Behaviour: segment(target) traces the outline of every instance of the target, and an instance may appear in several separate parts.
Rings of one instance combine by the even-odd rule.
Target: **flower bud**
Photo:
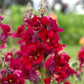
[[[33,11],[33,7],[32,7],[31,3],[28,3],[26,10],[27,12],[32,11]]]
[[[0,22],[3,21],[4,17],[2,16],[0,16]]]
[[[3,76],[7,74],[7,71],[4,67],[1,71],[1,75],[3,75]]]
[[[40,12],[42,17],[44,16],[45,10],[42,9]]]
[[[19,70],[15,70],[14,73],[15,74],[19,77],[21,73]]]
[[[28,24],[29,19],[27,13],[25,13],[23,19],[23,21],[25,25]]]
[[[8,73],[14,73],[14,69],[8,68]]]

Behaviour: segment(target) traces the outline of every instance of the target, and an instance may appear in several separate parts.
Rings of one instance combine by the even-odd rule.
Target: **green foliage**
[[[78,44],[79,41],[82,35],[83,37],[84,33],[84,30],[83,32],[84,29],[83,30],[84,27],[84,15],[78,15],[72,14],[68,14],[56,13],[58,17],[57,22],[58,20],[59,27],[64,29],[65,30],[61,33],[60,34],[61,39],[62,37],[62,42],[65,44]]]
[[[12,30],[15,30],[13,31],[17,30],[17,28],[19,25],[20,27],[23,21],[23,17],[26,9],[25,5],[24,7],[19,5],[14,5],[12,6],[8,9],[9,11],[6,10],[4,14],[5,18],[6,19],[2,22],[5,24],[10,24],[12,28]],[[8,13],[9,12],[11,13]]]
[[[13,26],[14,30],[17,30],[17,27],[21,25],[22,23],[22,19],[24,14],[25,8],[17,5],[15,5],[10,8],[12,13],[12,28]]]

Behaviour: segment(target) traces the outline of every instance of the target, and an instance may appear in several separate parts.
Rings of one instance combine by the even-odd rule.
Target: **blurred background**
[[[61,34],[60,32],[61,42],[62,43],[67,45],[65,49],[63,50],[65,51],[72,56],[76,57],[77,55],[77,51],[80,50],[81,45],[84,45],[84,0],[72,0],[74,1],[68,0],[45,0],[45,4],[47,8],[46,15],[50,15],[52,18],[57,19],[57,22],[59,27],[64,29],[64,30]],[[38,14],[37,10],[38,11],[41,0],[0,0],[0,9],[2,9],[2,14],[5,18],[3,22],[5,24],[10,24],[12,29],[12,31],[16,31],[18,26],[21,26],[22,22],[22,19],[24,15],[28,1],[29,3],[30,1],[34,9],[35,14],[39,15]],[[10,45],[12,43],[10,37],[8,43]]]

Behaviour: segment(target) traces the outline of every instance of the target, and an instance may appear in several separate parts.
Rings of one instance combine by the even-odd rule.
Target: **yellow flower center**
[[[24,18],[24,20],[27,20],[27,18]]]
[[[50,41],[49,37],[47,40],[48,44]]]
[[[11,57],[9,54],[8,56],[9,60]]]
[[[9,82],[10,82],[14,81],[10,79]]]

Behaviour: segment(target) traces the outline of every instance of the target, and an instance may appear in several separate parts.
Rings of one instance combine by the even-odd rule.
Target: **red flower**
[[[38,42],[38,43],[31,44],[33,43],[31,43],[28,47],[28,53],[29,57],[33,57],[34,61],[34,63],[39,63],[43,60],[44,56],[43,58],[44,49],[42,45]]]
[[[33,18],[29,20],[29,24],[32,26],[34,30],[38,30],[42,28],[43,26],[41,22],[41,18],[36,16],[35,14]]]
[[[10,26],[9,25],[5,25],[1,23],[0,24],[0,29],[1,27],[0,32],[0,48],[5,48],[5,44],[7,41],[7,39],[10,34],[9,35],[10,30]]]
[[[44,43],[45,48],[48,50],[53,49],[57,51],[63,50],[62,49],[63,45],[59,44],[59,38],[60,40],[59,34],[51,30],[49,31],[45,28],[43,29],[39,32],[39,36],[40,38]]]
[[[44,80],[45,84],[50,84],[51,80],[51,77],[47,78],[44,78]]]
[[[13,59],[13,54],[10,52],[8,52],[5,56],[5,62],[7,62],[11,61],[12,57]]]
[[[51,65],[54,59],[54,56],[52,54],[49,59],[46,60],[44,64],[45,68],[46,68],[50,67],[48,66]]]
[[[55,74],[53,76],[57,82],[63,81],[62,82],[67,78],[67,77],[66,73],[62,71],[61,71],[59,72],[58,72]]]
[[[32,42],[37,42],[38,40],[38,36],[33,32],[32,27],[29,26],[27,30],[25,30],[22,34],[22,41],[27,43]]]
[[[18,27],[17,32],[13,34],[14,38],[17,37],[21,37],[22,36],[22,32],[23,32],[25,27],[24,27],[23,23],[21,27]]]
[[[67,76],[68,77],[73,74],[76,74],[77,76],[77,72],[69,66],[69,64],[66,65],[61,68],[61,71],[65,72]]]
[[[68,55],[64,52],[59,55],[56,54],[55,59],[56,64],[57,64],[61,67],[67,64],[68,64],[70,58],[69,55]]]
[[[73,74],[77,74],[77,72],[75,71],[70,67],[68,63],[70,58],[66,53],[57,54],[56,52],[55,56],[51,57],[50,56],[50,60],[49,58],[45,63],[45,66],[50,75],[54,75],[53,76],[56,80],[58,83],[61,79],[63,81],[71,75]]]
[[[12,74],[8,74],[10,75],[7,75],[7,77],[3,77],[1,80],[1,83],[4,84],[24,84],[24,79],[20,78],[16,75]]]
[[[41,17],[41,21],[43,26],[47,26],[49,23],[49,19],[46,17]]]
[[[1,22],[0,26],[2,30],[6,33],[10,32],[10,26],[8,25],[3,25]]]
[[[68,78],[71,74],[75,74],[78,73],[71,68],[70,67],[68,63],[70,58],[66,53],[61,53],[60,55],[56,55],[55,58],[55,63],[56,65],[55,70],[56,72],[60,72],[65,73]]]
[[[59,28],[57,23],[56,20],[55,20],[50,17],[49,18],[49,25],[47,29],[50,30],[52,30],[56,32],[62,32],[64,30]]]
[[[5,48],[5,44],[7,41],[7,40],[4,42],[0,40],[0,49],[1,49]]]
[[[44,51],[44,49],[40,43],[30,43],[30,44],[25,46],[27,49],[25,51],[23,50],[24,51],[23,54],[24,55],[21,60],[22,64],[27,66],[26,67],[26,68],[31,69],[33,64],[36,64],[42,62],[43,58],[44,59],[43,55]],[[27,46],[28,47],[26,47],[26,46]]]
[[[23,65],[24,66],[25,64],[26,68],[27,69],[31,69],[33,64],[33,58],[30,58],[26,56],[23,56],[21,60],[21,62]]]
[[[12,58],[10,62],[10,64],[9,68],[13,68],[12,69],[16,70],[19,69],[17,70],[21,69],[22,66],[21,63],[19,59],[16,59]]]
[[[44,26],[48,25],[49,21],[47,17],[41,17],[41,18],[36,16],[35,14],[33,18],[29,20],[29,25],[31,25],[32,26],[34,30],[39,30],[43,28]]]

